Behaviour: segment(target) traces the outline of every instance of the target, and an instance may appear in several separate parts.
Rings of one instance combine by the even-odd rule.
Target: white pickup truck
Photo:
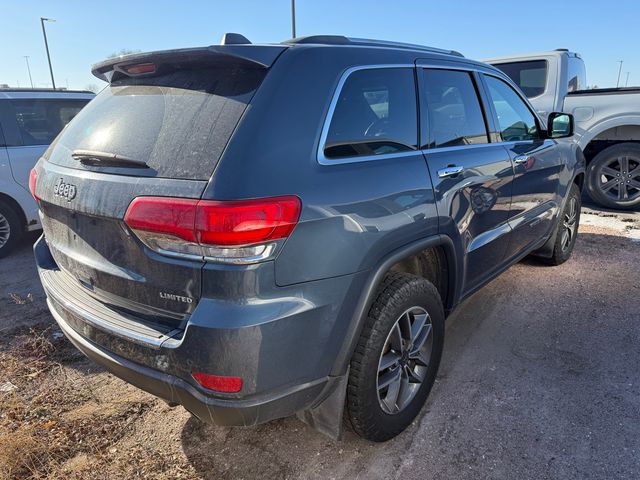
[[[603,206],[620,209],[632,209],[640,207],[640,88],[611,88],[586,90],[585,64],[579,54],[560,49],[555,51],[486,59],[484,61],[493,65],[505,72],[521,89],[544,119],[551,112],[560,111],[573,114],[575,121],[576,140],[584,152],[587,163],[586,188],[591,198]]]

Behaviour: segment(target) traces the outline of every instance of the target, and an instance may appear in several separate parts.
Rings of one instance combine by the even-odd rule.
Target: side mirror
[[[573,115],[559,112],[554,112],[549,115],[547,125],[547,138],[562,138],[571,137],[574,133],[574,120]]]

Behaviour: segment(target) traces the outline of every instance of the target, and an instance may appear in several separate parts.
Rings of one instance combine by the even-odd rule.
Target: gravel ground
[[[0,351],[18,360],[32,350],[18,349],[34,332],[24,334],[28,326],[37,326],[39,335],[57,338],[39,360],[60,366],[25,375],[0,364],[0,385],[9,380],[18,387],[12,394],[23,401],[21,412],[28,409],[50,383],[64,393],[41,414],[28,416],[35,429],[34,438],[54,438],[67,444],[42,464],[10,472],[0,461],[0,477],[14,475],[77,478],[383,478],[532,478],[585,479],[640,478],[640,213],[619,214],[586,208],[573,258],[565,264],[551,269],[528,259],[515,266],[463,303],[447,321],[445,351],[438,379],[423,412],[406,433],[385,444],[367,443],[348,431],[343,441],[334,442],[316,433],[293,417],[252,428],[224,428],[201,424],[179,407],[174,409],[115,378],[78,356],[54,353],[68,348],[67,341],[58,337],[44,300],[28,245],[0,263],[0,329],[4,338]],[[90,449],[80,448],[84,436],[43,434],[56,426],[62,433],[83,424],[87,441],[97,431],[101,438]],[[23,428],[0,410],[0,442],[8,442]]]

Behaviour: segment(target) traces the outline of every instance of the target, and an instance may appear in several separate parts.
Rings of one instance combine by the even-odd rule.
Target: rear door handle
[[[448,167],[438,170],[437,174],[439,178],[444,178],[457,175],[463,172],[465,167],[461,166],[448,166]]]
[[[517,164],[523,164],[527,163],[530,159],[531,158],[527,155],[519,155],[515,157],[514,158],[514,163]]]

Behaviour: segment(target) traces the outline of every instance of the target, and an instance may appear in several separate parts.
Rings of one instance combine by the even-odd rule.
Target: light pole
[[[295,0],[291,0],[291,12],[292,32],[292,38],[296,38],[296,29],[295,10]]]
[[[628,85],[629,78],[630,72],[626,72],[626,76],[625,87],[629,86]]]
[[[623,64],[623,60],[620,60],[619,62],[620,64],[619,69],[617,82],[616,87],[617,89],[619,86],[621,73]]]
[[[33,84],[32,77],[30,69],[29,60],[30,57],[28,56],[24,56],[26,63],[28,71],[31,86],[32,90],[34,88]]]
[[[51,78],[52,84],[54,90],[56,89],[53,71],[50,56],[46,32],[44,24],[45,21],[50,22],[55,22],[55,20],[53,19],[40,17],[44,39],[45,45],[48,61]]]

